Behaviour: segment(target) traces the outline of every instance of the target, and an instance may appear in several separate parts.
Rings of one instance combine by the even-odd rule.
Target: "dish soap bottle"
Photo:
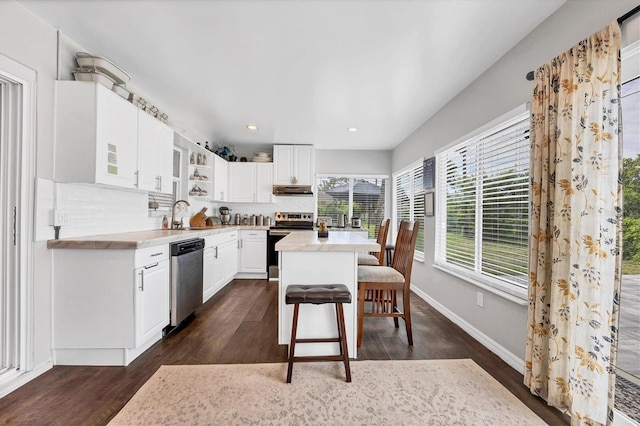
[[[164,215],[162,221],[162,228],[164,229],[168,229],[168,220],[167,215]]]

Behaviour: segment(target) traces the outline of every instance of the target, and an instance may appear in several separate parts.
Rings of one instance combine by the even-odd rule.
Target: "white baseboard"
[[[479,330],[471,324],[429,296],[423,291],[412,285],[411,290],[430,305],[454,323],[460,327],[471,336],[521,374],[524,374],[524,361]]]
[[[12,379],[2,383],[0,386],[0,399],[32,380],[49,370],[53,367],[52,361],[48,361],[32,370],[16,376]]]

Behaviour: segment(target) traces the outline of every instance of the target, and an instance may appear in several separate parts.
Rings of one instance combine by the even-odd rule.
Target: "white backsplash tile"
[[[131,191],[108,188],[92,185],[61,183],[55,183],[48,181],[35,183],[40,190],[36,190],[36,237],[42,240],[54,238],[53,227],[48,223],[53,208],[69,210],[69,224],[61,226],[59,238],[64,238],[160,229],[162,225],[162,215],[149,215],[148,206],[148,195],[144,192]],[[186,227],[189,223],[189,218],[203,207],[208,207],[206,214],[210,216],[219,216],[219,206],[225,206],[231,208],[232,218],[237,213],[243,215],[260,214],[271,217],[273,224],[276,211],[295,212],[315,212],[315,197],[280,196],[274,198],[274,203],[263,204],[253,203],[211,203],[191,199],[188,209],[176,211],[176,221],[182,217]]]
[[[234,216],[237,212],[242,215],[246,214],[249,215],[253,214],[271,217],[273,225],[276,211],[289,212],[315,212],[315,197],[287,196],[274,197],[275,202],[267,204],[261,203],[217,203],[212,211],[208,211],[208,215],[219,215],[218,207],[223,206],[231,208],[232,221]]]

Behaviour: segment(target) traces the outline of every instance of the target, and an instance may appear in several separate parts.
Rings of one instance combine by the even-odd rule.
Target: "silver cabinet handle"
[[[153,257],[158,256],[164,254],[161,252],[159,252],[157,253],[152,254],[149,256]]]
[[[155,264],[151,264],[151,265],[144,266],[144,269],[150,269],[158,266],[158,265],[157,261]]]
[[[139,289],[142,291],[144,291],[144,269],[141,269],[140,274],[140,285]]]
[[[135,180],[134,186],[137,188],[139,187],[139,171],[137,170],[134,172]]]
[[[215,257],[217,260],[218,256],[218,246],[216,246],[215,249]]]

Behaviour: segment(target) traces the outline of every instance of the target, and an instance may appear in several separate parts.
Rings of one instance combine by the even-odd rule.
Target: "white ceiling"
[[[112,0],[20,0],[22,4],[94,55],[107,57],[133,77],[129,85],[148,95],[154,104],[169,115],[169,122],[212,141],[242,145],[279,143],[312,144],[321,149],[392,149],[501,57],[562,4],[565,0],[504,0],[346,1],[316,0],[298,1]],[[244,127],[250,123],[260,126],[253,133]],[[359,127],[357,134],[345,131],[349,127]]]

